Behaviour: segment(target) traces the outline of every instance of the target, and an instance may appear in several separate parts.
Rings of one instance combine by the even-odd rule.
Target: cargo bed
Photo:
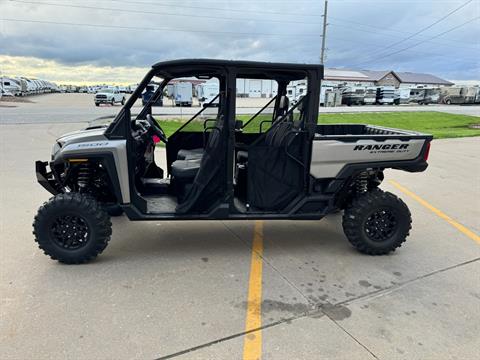
[[[362,124],[333,124],[331,125],[317,125],[312,148],[312,158],[310,172],[315,179],[341,177],[347,168],[356,168],[368,164],[368,168],[396,168],[411,171],[423,171],[427,167],[426,158],[428,154],[429,143],[432,139],[431,135],[406,130],[394,129]]]
[[[360,137],[369,139],[378,137],[401,138],[410,138],[415,137],[424,139],[430,137],[431,140],[431,135],[423,134],[417,132],[405,130],[382,127],[363,124],[321,124],[316,126],[315,139],[331,138],[334,137],[353,138]]]

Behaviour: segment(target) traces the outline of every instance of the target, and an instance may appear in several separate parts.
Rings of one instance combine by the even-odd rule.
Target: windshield
[[[111,89],[102,89],[98,92],[105,93],[113,93],[113,90]]]

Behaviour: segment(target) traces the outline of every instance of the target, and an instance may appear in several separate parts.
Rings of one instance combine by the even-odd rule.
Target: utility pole
[[[321,56],[320,60],[321,64],[324,64],[325,49],[326,39],[327,20],[327,16],[328,0],[325,0],[324,8],[323,21],[323,30],[322,39]]]

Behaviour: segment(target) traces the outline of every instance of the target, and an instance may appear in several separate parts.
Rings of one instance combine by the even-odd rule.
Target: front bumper
[[[57,188],[55,179],[51,171],[47,173],[47,168],[48,162],[36,161],[35,163],[37,182],[49,192],[54,195],[55,195],[61,192]]]
[[[103,98],[99,99],[95,99],[95,103],[111,103],[112,99],[108,99]]]

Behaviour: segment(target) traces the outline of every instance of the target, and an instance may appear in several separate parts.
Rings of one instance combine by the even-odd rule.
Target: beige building
[[[406,72],[396,72],[392,70],[384,71],[360,70],[339,69],[331,68],[325,68],[324,83],[330,85],[339,85],[346,84],[348,85],[359,84],[367,86],[393,86],[397,88],[402,87],[435,87],[452,86],[453,83],[430,74]]]

